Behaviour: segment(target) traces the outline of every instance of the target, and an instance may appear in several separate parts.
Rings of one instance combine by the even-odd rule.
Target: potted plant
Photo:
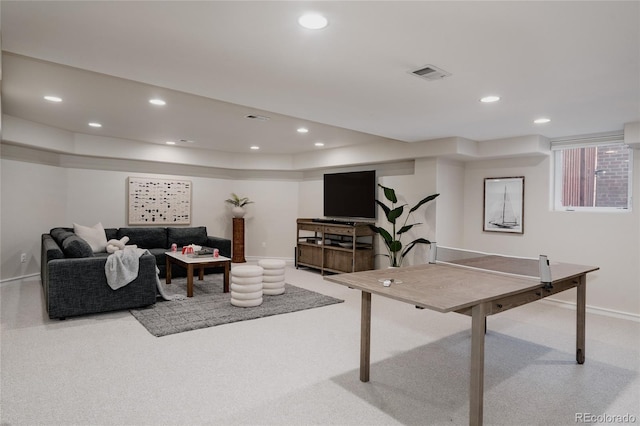
[[[394,189],[378,184],[383,190],[386,199],[392,203],[390,207],[384,203],[376,199],[376,204],[384,210],[386,218],[392,227],[390,232],[383,228],[374,225],[370,225],[371,229],[383,238],[387,252],[385,256],[389,257],[391,267],[400,267],[405,256],[418,244],[431,244],[430,241],[424,238],[417,238],[404,247],[401,241],[402,236],[416,225],[422,224],[416,223],[407,224],[410,215],[424,204],[434,199],[440,195],[439,193],[433,194],[424,198],[411,208],[403,221],[401,218],[404,212],[405,204],[396,207],[397,199],[396,194]],[[400,222],[402,222],[401,228],[396,230]]]
[[[239,197],[236,193],[231,193],[231,198],[224,201],[234,206],[232,208],[232,213],[234,217],[239,218],[243,217],[245,213],[244,206],[248,204],[253,203],[253,201],[250,201],[248,197]]]

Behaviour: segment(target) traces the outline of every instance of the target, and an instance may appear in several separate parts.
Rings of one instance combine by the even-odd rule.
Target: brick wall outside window
[[[593,207],[628,208],[630,154],[630,150],[620,145],[603,145],[596,147],[586,147],[565,149],[561,151],[562,165],[562,195],[561,202],[563,207]]]
[[[595,200],[595,206],[624,208],[627,207],[628,195],[628,184],[629,160],[628,149],[624,149],[619,147],[609,147],[603,146],[598,148],[596,169]]]

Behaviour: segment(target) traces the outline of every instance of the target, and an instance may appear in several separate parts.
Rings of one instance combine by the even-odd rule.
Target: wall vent
[[[265,116],[250,114],[251,115],[246,115],[245,118],[254,120],[265,121],[269,120],[270,118]]]
[[[411,71],[409,72],[418,77],[431,81],[439,80],[446,77],[451,76],[451,73],[439,68],[432,65],[427,65],[417,70]]]

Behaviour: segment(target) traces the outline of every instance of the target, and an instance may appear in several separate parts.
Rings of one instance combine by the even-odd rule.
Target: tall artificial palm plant
[[[430,195],[421,200],[409,210],[403,222],[402,216],[407,205],[406,203],[396,207],[398,200],[394,189],[379,184],[377,185],[383,189],[385,197],[391,203],[391,207],[376,199],[376,204],[384,210],[387,220],[391,225],[391,232],[381,227],[370,225],[371,229],[378,234],[382,236],[388,254],[386,254],[390,261],[390,266],[395,267],[400,267],[406,255],[418,244],[431,244],[430,241],[424,238],[418,238],[412,241],[405,247],[401,241],[402,236],[416,225],[420,225],[421,223],[415,223],[407,224],[410,215],[424,204],[434,199],[440,195],[439,193]],[[396,231],[397,227],[402,222],[400,229]]]

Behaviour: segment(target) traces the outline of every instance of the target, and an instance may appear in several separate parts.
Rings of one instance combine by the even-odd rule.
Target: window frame
[[[552,157],[552,176],[551,207],[553,211],[566,212],[595,212],[618,213],[628,213],[632,212],[633,201],[632,197],[633,189],[633,149],[624,143],[624,135],[621,133],[605,133],[593,135],[581,136],[570,138],[552,139],[550,145]],[[560,157],[560,153],[565,150],[581,148],[596,147],[602,146],[619,146],[628,150],[628,162],[627,207],[595,206],[562,206],[563,182],[563,162]]]

